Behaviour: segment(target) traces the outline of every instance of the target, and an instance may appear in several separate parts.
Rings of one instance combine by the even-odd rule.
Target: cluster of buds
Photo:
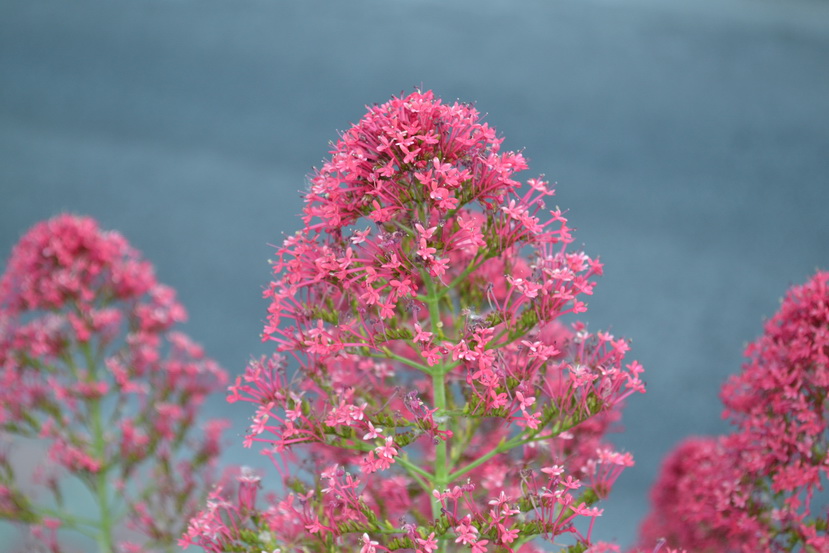
[[[691,553],[754,553],[758,551],[818,553],[829,551],[829,511],[823,491],[829,477],[829,302],[829,272],[819,272],[806,283],[790,289],[777,313],[765,325],[764,334],[745,349],[747,360],[740,373],[730,378],[722,388],[721,398],[725,406],[724,414],[736,428],[727,436],[687,439],[667,458],[652,494],[653,510],[642,526],[642,544],[664,535],[669,543],[683,546]]]
[[[186,336],[173,327],[186,316],[172,289],[157,283],[151,266],[118,233],[101,231],[92,219],[63,214],[33,227],[16,245],[0,282],[0,517],[30,526],[35,544],[29,543],[25,550],[38,547],[51,552],[65,551],[72,530],[96,540],[99,552],[171,551],[191,515],[195,514],[215,482],[215,462],[220,451],[220,436],[227,422],[219,420],[205,421],[201,433],[194,429],[205,396],[226,386],[226,373]],[[66,499],[67,490],[78,490],[78,484],[86,488],[98,507],[79,517],[77,500]]]
[[[336,143],[331,158],[313,175],[305,200],[303,229],[283,241],[273,265],[275,277],[265,294],[270,303],[264,339],[273,341],[278,353],[253,362],[230,389],[229,401],[248,401],[256,407],[245,445],[260,444],[281,474],[286,495],[260,510],[226,495],[213,497],[208,509],[195,518],[180,544],[201,546],[208,551],[307,551],[516,552],[535,552],[544,539],[572,552],[613,550],[590,542],[593,522],[603,512],[594,504],[607,495],[623,468],[633,465],[632,456],[614,451],[601,438],[618,417],[621,401],[644,388],[638,362],[624,362],[629,344],[604,332],[590,333],[583,323],[564,321],[584,311],[602,263],[582,252],[567,250],[573,239],[563,212],[544,203],[555,192],[541,177],[520,184],[512,176],[528,167],[521,153],[500,151],[501,140],[470,105],[442,103],[429,92],[417,91],[373,108]]]

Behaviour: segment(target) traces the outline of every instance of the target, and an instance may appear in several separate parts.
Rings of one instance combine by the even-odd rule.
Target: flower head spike
[[[102,517],[97,527],[98,542],[112,549],[116,544],[115,530],[130,527],[145,545],[172,547],[185,527],[181,517],[191,516],[216,480],[214,465],[220,449],[220,434],[226,423],[218,420],[206,421],[200,434],[195,427],[198,411],[206,396],[224,386],[227,375],[192,341],[173,327],[186,316],[172,289],[157,283],[151,266],[116,232],[101,230],[92,218],[62,215],[33,226],[15,246],[0,283],[0,451],[38,442],[47,448],[46,463],[60,468],[45,481],[24,491],[11,476],[16,464],[12,456],[0,456],[0,495],[14,506],[0,509],[1,515],[29,524],[40,521],[44,513],[56,513],[65,523],[59,533],[78,526],[62,509],[50,509],[55,500],[60,504],[64,479],[73,477],[88,487]],[[33,532],[50,546],[60,525],[47,526],[49,532]],[[114,518],[110,511],[116,494],[124,500],[121,518]],[[137,543],[123,543],[125,550],[139,550]]]
[[[735,427],[734,433],[716,438],[684,441],[668,458],[653,491],[653,511],[642,526],[642,546],[664,535],[669,545],[686,547],[690,553],[713,551],[744,553],[829,550],[829,515],[819,494],[829,480],[829,403],[829,286],[829,273],[820,271],[804,284],[790,288],[777,313],[765,324],[763,335],[746,348],[747,361],[740,372],[725,383],[721,393],[726,415]]]
[[[285,490],[326,490],[303,507],[289,506],[268,529],[287,550],[323,551],[325,540],[349,550],[492,551],[538,536],[588,545],[590,531],[581,532],[576,520],[593,521],[599,512],[590,506],[607,493],[624,462],[589,474],[589,462],[609,459],[600,437],[617,417],[621,400],[642,389],[637,364],[625,364],[626,342],[589,333],[582,323],[567,327],[559,319],[582,312],[602,266],[584,253],[568,249],[573,237],[560,212],[550,212],[544,201],[553,191],[539,178],[523,184],[516,175],[528,167],[523,154],[501,150],[502,140],[470,104],[441,102],[431,91],[417,91],[373,107],[335,143],[331,156],[312,177],[303,212],[304,228],[287,238],[277,250],[273,280],[264,295],[269,303],[265,338],[299,366],[294,376],[254,363],[232,389],[232,399],[253,402],[257,413],[246,442],[264,444],[283,474]],[[287,517],[319,530],[312,535],[296,535],[293,524],[281,527]],[[289,466],[288,455],[296,452],[308,461]],[[563,467],[553,478],[540,471],[552,465]],[[343,475],[324,477],[332,465],[343,467]],[[581,483],[583,478],[602,487],[598,492]],[[509,497],[509,502],[492,504],[493,498]]]

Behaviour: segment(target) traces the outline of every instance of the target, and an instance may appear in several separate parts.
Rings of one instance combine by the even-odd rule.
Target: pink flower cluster
[[[820,496],[829,475],[829,272],[819,272],[806,283],[790,289],[777,313],[766,323],[764,335],[747,347],[744,368],[723,386],[721,395],[727,418],[737,427],[732,434],[715,438],[696,438],[685,441],[668,457],[652,493],[653,511],[641,528],[643,545],[660,536],[695,553],[754,553],[758,551],[820,553],[829,551],[829,508]]]
[[[0,285],[0,517],[32,525],[34,534],[52,551],[61,550],[57,530],[74,530],[97,539],[100,551],[114,551],[119,541],[121,551],[148,551],[173,545],[183,530],[182,516],[195,513],[214,481],[213,470],[225,421],[213,420],[204,423],[201,435],[193,429],[205,396],[224,387],[227,375],[189,338],[173,328],[186,317],[183,307],[176,301],[173,290],[156,282],[152,268],[118,233],[102,231],[92,219],[63,214],[33,227],[15,246]],[[68,475],[85,486],[96,501],[98,511],[87,517],[79,517],[63,499]],[[46,461],[14,457],[26,443],[31,451],[45,444]],[[33,470],[34,480],[15,478],[15,469]]]
[[[541,177],[521,183],[513,175],[528,167],[521,153],[500,151],[501,140],[469,104],[444,104],[429,92],[415,92],[374,107],[337,142],[330,158],[314,175],[305,198],[304,229],[285,239],[273,265],[275,278],[264,295],[271,302],[264,335],[279,351],[271,358],[254,361],[230,389],[229,401],[246,401],[256,406],[246,444],[261,443],[281,473],[286,496],[259,512],[238,500],[214,498],[209,508],[193,521],[181,545],[197,544],[207,550],[294,551],[475,551],[536,551],[533,540],[546,539],[582,551],[590,545],[592,524],[602,511],[593,504],[607,495],[623,468],[633,465],[631,455],[615,452],[600,439],[618,417],[620,402],[633,393],[644,391],[638,362],[624,362],[629,344],[606,333],[590,333],[582,322],[566,324],[560,318],[582,313],[603,265],[583,252],[567,249],[573,239],[563,213],[544,204],[554,191]]]

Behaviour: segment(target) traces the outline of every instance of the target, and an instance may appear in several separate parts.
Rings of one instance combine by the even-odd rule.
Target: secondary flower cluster
[[[214,480],[213,470],[225,421],[207,420],[200,436],[193,428],[204,397],[226,385],[227,375],[188,337],[172,328],[186,316],[172,289],[156,283],[152,268],[118,233],[101,231],[92,219],[63,214],[33,227],[14,248],[0,286],[0,517],[34,526],[33,534],[50,551],[62,551],[57,529],[74,530],[97,539],[100,551],[145,551],[172,546],[183,531],[182,517],[195,512]],[[88,488],[99,509],[92,516],[76,516],[63,501],[69,474]],[[21,451],[37,452],[44,445],[46,449],[44,463],[16,454]],[[23,470],[32,478],[15,478],[15,472]]]
[[[265,295],[270,304],[264,339],[274,341],[279,354],[253,362],[230,389],[229,400],[252,402],[256,408],[246,445],[261,443],[280,471],[288,495],[262,512],[218,496],[194,522],[181,544],[197,544],[210,551],[390,551],[536,551],[530,540],[545,538],[581,551],[589,546],[593,520],[602,513],[593,504],[608,493],[623,468],[633,464],[631,455],[615,452],[600,439],[617,418],[621,400],[643,390],[638,362],[624,363],[629,344],[606,333],[590,333],[582,323],[563,324],[561,316],[582,313],[602,264],[580,251],[567,250],[573,239],[563,213],[544,204],[553,191],[541,177],[522,184],[512,177],[528,165],[520,153],[500,151],[501,140],[471,105],[442,103],[429,92],[416,92],[374,107],[337,142],[331,158],[312,176],[304,210],[304,229],[284,240],[273,266],[275,277]]]
[[[652,494],[653,511],[642,527],[643,544],[661,536],[691,552],[741,553],[802,551],[806,553],[829,552],[829,510],[820,494],[829,476],[829,280],[828,272],[819,272],[806,283],[790,289],[777,313],[766,323],[764,334],[746,348],[744,369],[723,386],[721,395],[725,408],[724,415],[737,427],[732,434],[714,438],[697,438],[686,441],[667,459]]]

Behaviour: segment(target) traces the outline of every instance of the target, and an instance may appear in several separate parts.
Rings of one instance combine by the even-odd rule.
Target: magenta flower
[[[184,540],[211,551],[284,549],[309,551],[410,549],[422,553],[453,551],[532,551],[531,539],[545,539],[581,548],[590,543],[591,522],[601,511],[587,507],[608,493],[622,468],[632,464],[631,456],[611,453],[600,437],[617,416],[621,400],[643,390],[638,362],[624,363],[629,344],[606,333],[590,334],[583,323],[563,324],[561,317],[581,313],[603,266],[583,252],[567,249],[573,238],[562,212],[544,204],[553,191],[542,178],[521,183],[513,177],[528,166],[520,153],[500,151],[501,140],[470,105],[442,103],[429,92],[417,92],[373,108],[336,143],[331,157],[312,177],[303,214],[304,229],[285,239],[273,265],[275,277],[265,294],[270,304],[264,336],[280,353],[252,364],[230,389],[229,400],[252,402],[256,408],[246,445],[261,444],[281,473],[288,497],[247,521],[249,532],[222,530],[221,537],[194,525]],[[216,526],[239,516],[235,505],[209,515]],[[553,476],[540,471],[553,464],[563,468]],[[288,370],[288,361],[299,366],[296,374]]]
[[[763,335],[747,347],[745,353],[748,360],[740,374],[731,377],[722,389],[721,397],[725,406],[724,414],[737,428],[747,449],[744,462],[752,473],[768,478],[773,492],[796,496],[801,491],[811,496],[829,476],[829,405],[826,400],[829,393],[829,272],[819,272],[805,284],[790,288],[779,310],[765,325]],[[803,508],[808,510],[808,502],[804,502]]]
[[[777,312],[765,325],[764,334],[745,349],[748,360],[739,374],[731,377],[721,390],[725,416],[736,426],[734,433],[718,438],[694,439],[682,443],[666,461],[652,493],[653,511],[643,524],[640,543],[645,547],[661,536],[671,545],[685,547],[690,553],[752,553],[758,551],[815,553],[829,551],[829,512],[818,496],[829,478],[829,405],[826,400],[829,388],[829,272],[819,272],[806,283],[790,289]]]
[[[34,226],[15,246],[0,285],[0,449],[0,517],[33,526],[32,535],[51,551],[61,550],[63,532],[73,530],[96,539],[100,552],[121,550],[170,550],[182,531],[182,518],[195,513],[215,479],[213,470],[225,421],[205,421],[200,434],[194,428],[203,398],[226,383],[226,375],[193,341],[173,328],[186,315],[171,289],[156,283],[152,268],[119,234],[100,230],[92,219],[63,215]],[[86,488],[98,505],[94,512],[81,517],[64,502],[65,484],[71,478]],[[45,445],[46,459],[16,458],[15,451]],[[15,470],[29,470],[36,464],[33,483],[15,477]]]

